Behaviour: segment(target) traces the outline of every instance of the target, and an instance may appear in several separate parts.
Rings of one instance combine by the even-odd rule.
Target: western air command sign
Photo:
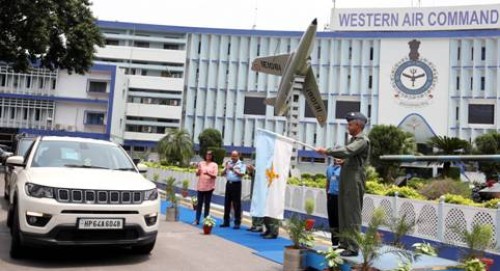
[[[480,6],[435,7],[416,8],[380,9],[333,9],[331,19],[331,27],[333,31],[413,31],[436,30],[453,30],[476,29],[496,29],[500,28],[500,5],[482,5]]]
[[[412,107],[425,106],[432,102],[434,95],[433,91],[437,81],[437,72],[432,62],[429,61],[421,57],[419,52],[418,52],[421,42],[417,40],[412,40],[408,43],[410,50],[408,56],[402,59],[397,63],[394,66],[391,73],[391,82],[394,93],[394,97],[399,104]]]

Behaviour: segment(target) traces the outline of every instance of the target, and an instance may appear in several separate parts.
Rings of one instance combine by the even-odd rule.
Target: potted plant
[[[169,177],[166,181],[166,189],[165,191],[167,199],[170,203],[171,204],[167,207],[166,214],[166,220],[169,221],[177,221],[178,215],[178,207],[177,202],[178,204],[177,198],[175,192],[175,185],[176,179],[173,177]]]
[[[211,231],[214,226],[215,226],[216,222],[214,218],[209,215],[210,216],[205,217],[203,221],[203,231],[205,235],[211,234]]]
[[[196,210],[198,202],[198,200],[196,196],[192,196],[191,198],[191,202],[192,204],[193,210]]]
[[[481,271],[488,270],[485,264],[480,260],[476,258],[471,258],[463,263],[460,267],[461,268],[465,271]]]
[[[398,248],[404,248],[404,245],[402,241],[401,241],[403,237],[413,230],[415,223],[413,223],[407,222],[406,215],[405,213],[402,217],[392,217],[392,218],[389,223],[385,223],[388,228],[389,228],[393,235],[392,245],[393,245]]]
[[[310,231],[306,230],[305,225],[305,220],[294,214],[290,219],[287,220],[285,227],[288,233],[289,237],[293,243],[291,246],[286,246],[284,254],[284,261],[283,265],[285,270],[301,270],[304,268],[306,251],[309,248],[313,246],[314,238]]]
[[[341,267],[339,266],[344,262],[341,256],[340,255],[341,250],[339,249],[334,249],[330,246],[326,251],[322,251],[318,250],[317,253],[324,256],[325,258],[325,262],[328,268],[327,270],[337,270]]]
[[[354,243],[358,246],[362,256],[363,261],[360,265],[353,267],[357,270],[366,271],[371,271],[373,262],[380,254],[381,242],[381,238],[378,237],[378,229],[384,222],[385,213],[382,209],[378,208],[374,212],[370,222],[365,233],[363,233],[356,229],[351,229],[340,233],[339,236],[341,239],[345,239],[350,241]]]
[[[414,248],[414,252],[416,255],[420,255],[437,256],[437,252],[436,249],[430,244],[425,242],[423,243],[415,243],[411,246]]]
[[[158,182],[160,175],[158,173],[154,173],[152,177],[152,178],[154,182]]]
[[[182,188],[181,193],[182,197],[186,198],[188,195],[189,180],[186,179],[182,181]]]
[[[471,260],[476,259],[482,262],[485,266],[485,270],[489,270],[490,266],[494,264],[493,259],[484,257],[484,251],[491,245],[493,236],[493,229],[491,225],[487,224],[474,224],[470,232],[466,229],[459,230],[456,226],[454,230],[458,232],[467,246],[467,251],[463,258],[464,264],[465,264],[471,261],[470,266],[472,267],[477,265]],[[469,270],[475,270],[474,268]]]
[[[305,210],[307,214],[310,217],[305,220],[305,226],[306,230],[312,230],[312,229],[314,226],[315,220],[312,218],[311,218],[315,208],[315,203],[313,199],[306,199],[305,204]]]

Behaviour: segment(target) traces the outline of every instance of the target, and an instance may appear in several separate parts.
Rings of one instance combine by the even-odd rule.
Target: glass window
[[[245,97],[244,114],[259,115],[265,115],[266,111],[266,106],[264,103],[264,98],[262,97]]]
[[[104,125],[104,123],[105,113],[101,112],[86,112],[85,123],[85,124],[94,125]]]
[[[88,92],[99,93],[106,93],[107,89],[107,82],[103,81],[89,81],[88,88]]]
[[[360,102],[356,101],[338,101],[336,102],[335,115],[336,119],[344,119],[349,112],[359,112],[360,110]]]
[[[494,105],[490,104],[470,104],[469,107],[468,118],[468,122],[471,124],[494,124]]]

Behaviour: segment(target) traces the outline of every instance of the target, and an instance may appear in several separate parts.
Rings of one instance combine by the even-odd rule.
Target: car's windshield
[[[90,142],[62,141],[41,141],[35,152],[31,167],[70,167],[93,168],[116,169],[122,170],[127,169],[135,170],[133,165],[124,151],[119,147],[115,145],[94,143]]]
[[[24,156],[26,152],[29,148],[33,142],[34,140],[34,138],[23,138],[25,139],[20,139],[18,142],[17,151],[16,155],[23,156]]]

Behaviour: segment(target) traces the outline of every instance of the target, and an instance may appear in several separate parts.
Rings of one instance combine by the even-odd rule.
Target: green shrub
[[[449,194],[460,195],[464,197],[468,197],[471,193],[471,191],[467,184],[447,178],[448,179],[436,179],[425,185],[419,190],[420,194],[421,194],[428,199],[433,200],[438,199],[441,195]]]
[[[317,180],[320,179],[326,179],[326,175],[321,173],[317,173],[319,174],[315,174],[313,177],[313,179]]]
[[[369,194],[380,195],[384,195],[387,188],[384,184],[379,183],[375,181],[367,181],[366,184],[366,190],[365,192]]]
[[[305,204],[305,210],[308,215],[312,215],[312,214],[314,211],[315,207],[315,203],[314,199],[306,199]]]
[[[398,192],[398,196],[403,198],[416,199],[425,199],[423,196],[418,193],[418,191],[410,187],[405,186],[403,187],[398,187],[393,185],[387,189],[384,195],[387,196],[394,196],[396,192]]]
[[[460,168],[456,167],[450,167],[449,173],[449,177],[455,180],[460,180],[460,174],[461,176]]]
[[[372,166],[368,166],[366,169],[366,173],[367,181],[373,181],[377,182],[379,179],[379,175],[375,168]]]
[[[299,178],[295,177],[290,177],[289,179],[288,177],[287,184],[291,185],[295,185],[297,186],[301,185],[301,180]]]
[[[421,178],[415,177],[414,177],[409,180],[408,179],[407,186],[408,186],[414,189],[418,190],[420,189],[428,183],[429,183],[429,180]]]
[[[312,178],[313,176],[311,174],[307,173],[302,173],[301,176],[302,179]]]
[[[500,202],[500,198],[495,198],[493,199],[492,199],[483,203],[484,205],[484,207],[488,208],[497,209],[498,207],[498,203]]]
[[[471,206],[480,207],[484,205],[476,203],[469,198],[464,197],[460,195],[446,194],[443,196],[445,197],[444,201],[447,203],[454,204],[458,204]]]

